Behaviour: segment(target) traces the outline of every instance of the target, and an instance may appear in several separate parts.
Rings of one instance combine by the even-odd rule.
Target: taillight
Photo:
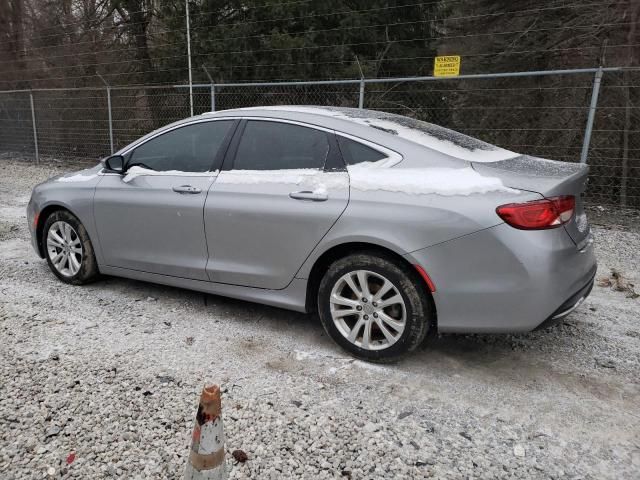
[[[557,228],[571,220],[575,210],[575,196],[559,196],[522,203],[515,203],[503,205],[496,209],[496,213],[508,224],[517,229],[531,230]]]

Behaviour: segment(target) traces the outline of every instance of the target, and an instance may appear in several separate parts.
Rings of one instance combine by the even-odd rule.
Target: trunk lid
[[[480,173],[499,177],[506,186],[516,189],[539,193],[545,197],[550,197],[564,195],[575,195],[575,213],[572,219],[564,225],[565,230],[580,249],[585,245],[589,237],[590,229],[584,208],[584,201],[583,196],[587,186],[589,169],[587,165],[549,160],[524,155],[515,158],[496,162],[472,162],[473,168]]]

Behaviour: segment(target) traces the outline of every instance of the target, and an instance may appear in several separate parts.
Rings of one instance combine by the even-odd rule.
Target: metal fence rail
[[[19,90],[0,92],[0,152],[32,157],[38,162],[40,156],[68,159],[96,159],[107,155],[153,129],[189,116],[192,102],[194,114],[215,110],[262,105],[326,105],[368,108],[407,115],[447,127],[521,153],[571,162],[587,162],[591,168],[588,196],[591,201],[640,208],[640,69],[594,68],[588,69],[506,73],[452,77],[417,77],[324,81],[257,83],[194,84],[191,96],[189,85],[116,87],[105,84],[104,88]]]

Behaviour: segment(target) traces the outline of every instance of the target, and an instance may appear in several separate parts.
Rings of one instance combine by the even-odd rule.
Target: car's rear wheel
[[[48,264],[53,273],[61,280],[66,283],[79,285],[92,281],[98,276],[98,271],[93,248],[86,230],[80,221],[68,211],[60,210],[53,213],[46,219],[43,230],[43,246]]]
[[[347,256],[334,262],[328,269],[320,283],[318,294],[318,311],[325,330],[333,340],[356,357],[371,361],[392,361],[413,350],[422,342],[429,328],[433,314],[430,300],[424,286],[415,271],[402,262],[375,252],[366,252]]]

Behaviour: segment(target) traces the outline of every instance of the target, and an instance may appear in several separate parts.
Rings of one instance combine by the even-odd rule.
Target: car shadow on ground
[[[88,288],[96,288],[96,292],[107,289],[117,296],[126,296],[128,301],[141,301],[149,298],[170,302],[172,308],[191,309],[192,313],[220,321],[220,317],[239,324],[251,324],[253,328],[264,328],[266,332],[281,332],[289,337],[293,344],[300,344],[300,349],[311,348],[324,350],[327,357],[348,358],[349,354],[334,344],[326,334],[316,313],[306,314],[216,295],[129,279],[106,276]],[[498,334],[492,335],[430,334],[416,350],[399,361],[388,365],[392,368],[402,370],[424,369],[425,365],[436,365],[443,371],[490,369],[496,372],[538,365],[545,362],[527,350],[541,350],[551,343],[562,345],[557,347],[566,352],[572,340],[570,336],[562,340],[561,325],[539,331],[515,335]]]
[[[129,301],[149,299],[168,300],[174,308],[182,307],[192,309],[199,314],[205,315],[210,314],[218,319],[224,317],[235,322],[246,322],[262,324],[269,328],[280,329],[292,327],[296,332],[325,335],[318,318],[315,314],[306,314],[270,306],[232,298],[175,287],[117,277],[105,276],[94,285],[105,287],[113,291],[118,295],[129,295]]]

